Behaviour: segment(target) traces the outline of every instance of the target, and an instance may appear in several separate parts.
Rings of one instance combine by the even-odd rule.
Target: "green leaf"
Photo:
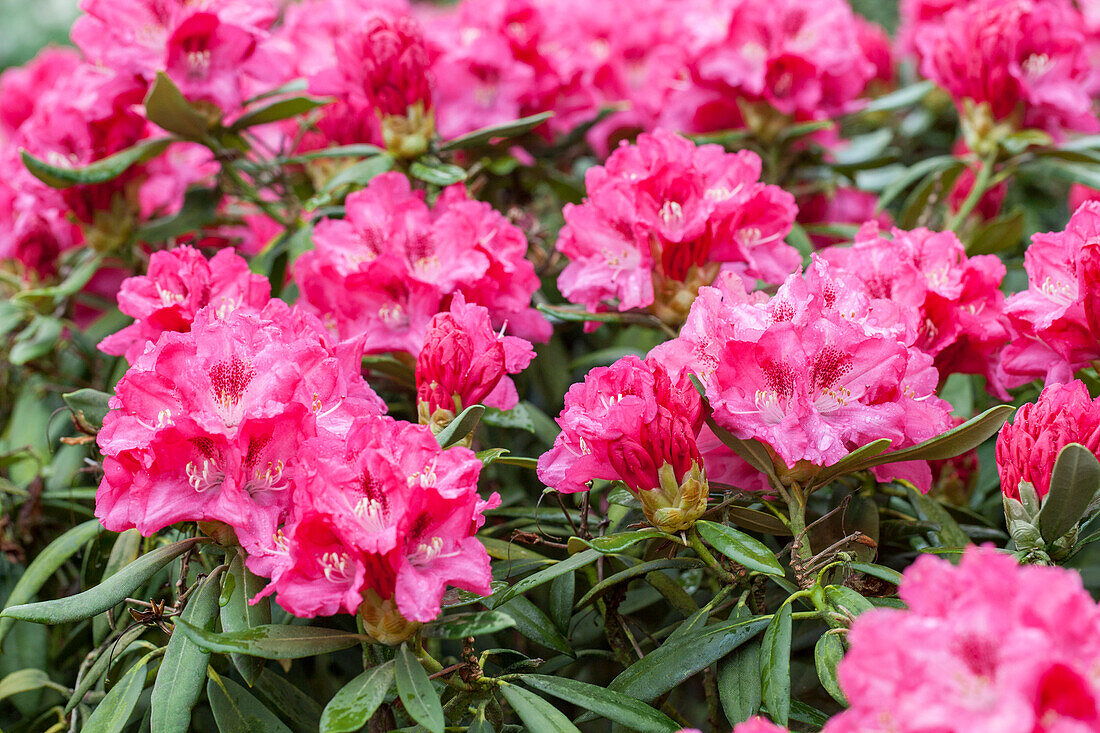
[[[190,726],[191,712],[203,689],[209,655],[184,634],[174,632],[170,638],[154,684],[150,701],[150,733],[186,733]],[[201,585],[193,591],[179,619],[203,629],[212,631],[219,612],[220,578],[220,567],[201,581]]]
[[[69,597],[32,604],[11,606],[5,609],[1,615],[5,617],[55,625],[84,619],[106,611],[122,601],[174,559],[205,539],[193,538],[159,547],[131,563],[117,573],[91,589]]]
[[[608,590],[614,586],[650,572],[676,568],[683,569],[701,566],[702,562],[695,558],[676,557],[678,558],[662,558],[638,564],[613,574],[594,585],[576,604],[576,610],[580,610]]]
[[[83,733],[120,733],[126,726],[140,698],[146,682],[146,667],[152,658],[163,653],[163,649],[157,649],[147,654],[128,670],[121,680],[117,682],[97,706],[82,728]]]
[[[761,650],[761,679],[762,699],[773,721],[784,726],[788,725],[790,706],[790,666],[792,623],[792,611],[790,603],[785,602],[773,616],[763,636]]]
[[[901,573],[884,566],[870,563],[852,562],[851,569],[884,580],[895,585],[899,585],[901,581],[902,577]]]
[[[262,670],[254,688],[264,696],[269,704],[274,705],[291,727],[299,733],[318,733],[320,720],[323,710],[320,704],[281,674],[274,671],[269,665]]]
[[[18,366],[26,363],[48,354],[53,350],[61,336],[63,329],[63,324],[59,319],[49,316],[37,315],[25,329],[19,334],[8,354],[8,361],[12,364]]]
[[[68,689],[63,686],[52,681],[45,671],[37,668],[26,668],[10,673],[0,680],[0,700],[26,692],[38,689],[47,688],[68,694]]]
[[[229,129],[235,131],[239,131],[253,126],[266,124],[291,118],[311,111],[327,103],[327,100],[301,96],[280,99],[265,106],[251,109],[246,112],[231,125]]]
[[[682,544],[679,539],[654,528],[644,528],[638,530],[634,530],[600,537],[587,541],[588,546],[602,554],[619,554],[637,543],[659,538],[674,541]]]
[[[442,187],[448,186],[466,179],[467,173],[462,167],[437,161],[429,161],[425,162],[421,159],[412,162],[409,168],[410,175],[428,183]]]
[[[727,517],[728,521],[741,527],[766,534],[781,536],[791,536],[791,531],[785,524],[772,514],[739,506],[730,506],[723,509]]]
[[[220,602],[221,607],[220,616],[222,630],[226,632],[237,632],[268,624],[271,620],[270,598],[265,597],[255,604],[248,603],[263,589],[265,581],[252,573],[244,567],[243,556],[239,553],[232,561],[223,585],[229,589],[229,595],[225,602]],[[248,685],[255,685],[265,663],[262,659],[244,654],[233,653],[231,657],[232,662]]]
[[[332,147],[301,154],[286,158],[279,158],[279,162],[290,163],[297,163],[317,159],[348,158],[365,158],[385,153],[384,149],[374,145],[363,143]]]
[[[536,605],[524,597],[516,597],[498,608],[514,620],[517,631],[525,637],[545,647],[569,656],[575,656],[574,652],[566,639],[546,614]]]
[[[0,644],[14,623],[14,617],[6,617],[7,609],[22,604],[32,599],[43,586],[69,558],[104,531],[98,520],[89,520],[67,531],[41,551],[24,571],[7,598],[8,608],[4,610],[5,617],[0,618]]]
[[[758,712],[762,703],[760,660],[760,640],[753,639],[736,649],[724,660],[719,664],[717,680],[719,698],[728,721],[734,725],[746,721]]]
[[[266,659],[294,659],[332,653],[371,640],[367,636],[328,628],[293,625],[269,624],[232,632],[217,633],[194,626],[181,619],[176,627],[202,648],[212,652],[243,654]]]
[[[572,614],[576,575],[571,573],[560,576],[552,581],[550,588],[549,616],[559,631],[564,635],[568,635]]]
[[[970,239],[966,247],[966,252],[969,256],[999,253],[1017,245],[1021,242],[1023,236],[1025,222],[1023,209],[1017,209],[1010,214],[998,218],[984,224]]]
[[[535,432],[534,422],[525,403],[521,402],[511,409],[504,411],[494,408],[488,408],[482,418],[485,423],[498,427],[521,430],[531,433]]]
[[[101,647],[95,660],[76,685],[64,709],[66,716],[83,701],[85,696],[107,673],[114,662],[119,659],[139,638],[147,630],[143,625],[134,624],[123,632],[105,648]]]
[[[435,436],[442,448],[448,448],[457,444],[473,433],[486,409],[483,405],[475,404],[467,407],[461,412],[441,431]]]
[[[814,486],[823,486],[839,476],[852,472],[865,461],[881,454],[891,446],[891,440],[883,438],[876,440],[853,451],[833,465],[826,467],[812,479]]]
[[[695,527],[706,542],[717,551],[754,572],[783,576],[784,570],[772,551],[763,543],[748,535],[724,525],[708,521],[696,521]]]
[[[847,706],[847,702],[840,688],[837,677],[837,666],[844,654],[843,644],[839,637],[832,633],[826,633],[819,638],[815,646],[815,665],[819,681],[831,697],[842,705]]]
[[[411,650],[407,643],[403,643],[396,653],[394,675],[398,696],[410,717],[433,733],[443,733],[445,722],[442,706],[437,692],[419,660]]]
[[[679,730],[680,726],[666,716],[640,701],[617,692],[569,678],[530,674],[524,674],[519,678],[524,684],[537,690],[574,704],[588,711],[642,733],[662,733]]]
[[[72,411],[76,414],[82,415],[83,419],[95,428],[101,427],[106,414],[109,410],[108,402],[112,395],[97,390],[85,388],[61,395],[65,402]]]
[[[210,670],[210,678],[206,684],[207,697],[220,733],[291,733],[290,729],[271,711],[245,689],[231,680],[220,676]]]
[[[515,137],[526,133],[534,129],[553,116],[553,112],[545,112],[506,123],[482,128],[453,139],[442,144],[439,149],[444,152],[458,150],[465,150],[485,145],[494,139]]]
[[[1038,517],[1038,524],[1042,538],[1048,543],[1052,543],[1066,534],[1081,520],[1086,510],[1100,488],[1100,462],[1089,449],[1078,443],[1070,443],[1059,451],[1053,467],[1049,492],[1043,500]]]
[[[885,111],[890,111],[917,104],[935,88],[935,84],[931,81],[922,81],[901,88],[872,100],[855,114],[864,114]]]
[[[903,171],[900,175],[884,188],[878,202],[877,211],[881,211],[899,195],[910,186],[926,176],[941,175],[953,169],[962,169],[965,165],[953,156],[949,155],[941,155],[924,159]]]
[[[85,287],[101,266],[104,257],[100,254],[90,251],[85,251],[74,264],[62,282],[53,286],[22,291],[13,296],[14,301],[32,301],[38,299],[52,299],[56,302],[75,294]]]
[[[961,548],[971,543],[970,539],[946,509],[936,499],[922,494],[909,485],[906,489],[911,502],[924,518],[939,524],[940,528],[938,532],[942,546],[946,548]]]
[[[609,684],[609,688],[643,701],[651,701],[718,660],[759,633],[768,623],[763,619],[751,619],[722,624],[713,624],[657,648],[622,672]]]
[[[328,204],[337,198],[341,189],[351,186],[364,186],[374,178],[393,169],[395,161],[391,154],[381,153],[354,164],[338,173],[323,186],[316,196],[308,201],[305,208],[311,211]]]
[[[320,733],[346,733],[359,730],[365,725],[383,701],[394,681],[395,673],[395,662],[391,660],[367,670],[360,674],[338,691],[326,706],[321,718]]]
[[[500,691],[524,724],[530,733],[579,733],[579,731],[567,717],[549,703],[534,693],[509,683],[500,683]]]
[[[423,630],[423,635],[427,637],[454,639],[462,639],[468,637],[495,633],[512,627],[516,625],[515,619],[505,613],[497,611],[483,611],[445,616],[433,622]]]
[[[51,165],[20,148],[23,162],[29,172],[45,184],[54,188],[62,189],[77,185],[87,185],[107,182],[117,177],[134,165],[151,159],[161,154],[173,140],[162,138],[142,142],[85,166],[77,168],[62,167]]]
[[[200,229],[214,222],[217,217],[217,208],[222,198],[221,192],[216,189],[201,187],[192,187],[185,192],[183,203],[179,211],[170,215],[154,219],[137,228],[133,236],[136,241],[153,243],[166,241]]]
[[[154,82],[145,98],[146,118],[158,126],[187,140],[202,140],[211,128],[211,121],[188,102],[179,89],[163,71],[158,71]]]
[[[889,463],[914,460],[942,460],[955,457],[975,448],[997,433],[1015,408],[1009,405],[999,405],[991,408],[947,432],[906,449],[883,453],[867,458],[849,469],[849,471],[861,470]]]
[[[552,566],[531,575],[517,582],[501,593],[492,597],[492,608],[496,608],[514,598],[556,578],[560,575],[574,571],[595,561],[602,554],[595,550],[586,550],[557,563]]]

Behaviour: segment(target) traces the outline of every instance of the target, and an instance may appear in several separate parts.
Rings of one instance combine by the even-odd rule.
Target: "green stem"
[[[807,561],[812,557],[812,551],[805,532],[806,528],[805,514],[806,510],[806,497],[798,485],[792,485],[788,500],[789,520],[789,526],[794,538],[794,546],[792,550],[798,560]]]
[[[688,533],[688,541],[690,546],[696,553],[701,560],[725,583],[732,583],[734,580],[733,576],[723,567],[703,543],[696,530],[693,526]]]
[[[950,220],[945,228],[957,233],[963,223],[977,205],[982,197],[990,187],[994,167],[997,157],[995,152],[981,160],[981,165],[976,174],[973,185],[968,195],[958,210]]]

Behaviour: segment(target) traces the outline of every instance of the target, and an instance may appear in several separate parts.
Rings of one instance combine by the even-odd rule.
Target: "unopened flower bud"
[[[672,464],[666,463],[658,469],[659,487],[637,493],[647,520],[656,528],[664,532],[673,533],[687,529],[706,511],[709,488],[703,467],[699,462],[692,462],[690,469],[678,480]]]
[[[359,615],[362,620],[365,633],[380,643],[394,646],[412,637],[420,627],[419,623],[406,619],[400,612],[394,599],[383,599],[371,588],[364,593],[363,603],[359,606]]]

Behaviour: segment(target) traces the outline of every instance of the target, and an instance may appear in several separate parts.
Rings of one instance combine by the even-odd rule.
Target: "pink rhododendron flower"
[[[579,206],[567,204],[564,210],[566,225],[561,231],[557,248],[572,260],[559,277],[559,289],[569,299],[595,311],[608,302],[622,311],[646,307],[668,323],[681,323],[700,286],[710,284],[724,265],[748,278],[778,282],[799,265],[800,255],[782,241],[790,230],[796,212],[793,197],[777,187],[759,182],[761,160],[748,150],[728,155],[719,145],[695,146],[691,141],[666,131],[640,135],[636,145],[623,145],[612,154],[605,165],[590,168],[586,174],[587,199]]]
[[[1074,372],[1100,356],[1100,213],[1100,202],[1086,202],[1075,212],[1063,231],[1035,234],[1025,254],[1024,267],[1028,274],[1029,289],[1009,297],[1005,310],[1010,319],[1013,332],[1011,343],[1005,349],[1001,365],[1007,387],[1017,386],[1043,377],[1047,382],[1069,382]]]
[[[934,395],[939,378],[931,357],[914,346],[916,308],[874,296],[857,276],[843,270],[833,270],[820,258],[805,272],[792,274],[771,299],[748,295],[734,278],[721,279],[712,290],[703,288],[679,337],[656,348],[650,356],[680,374],[693,373],[703,381],[718,424],[740,439],[757,438],[769,448],[780,474],[801,481],[869,442],[887,437],[895,450],[927,439],[949,428],[949,405]],[[720,470],[712,478],[759,491],[768,487],[763,477],[712,442],[706,460]],[[904,478],[927,492],[932,479],[926,462],[907,462],[874,468],[879,479]]]
[[[1001,429],[996,445],[996,458],[1003,494],[1019,500],[1019,485],[1022,480],[1032,484],[1040,498],[1045,497],[1049,490],[1052,470],[1059,451],[1070,443],[1079,443],[1100,456],[1100,399],[1093,400],[1083,382],[1075,380],[1064,384],[1051,384],[1044,389],[1035,403],[1026,403],[1018,409],[1012,423],[1006,423]]]
[[[469,199],[461,185],[447,187],[430,210],[419,193],[411,190],[406,176],[389,172],[373,179],[366,189],[349,195],[346,202],[346,219],[318,222],[314,232],[315,249],[304,253],[295,263],[294,278],[300,289],[303,303],[346,338],[364,336],[367,352],[403,351],[416,356],[423,347],[427,327],[433,315],[447,308],[447,298],[460,291],[468,301],[488,308],[494,328],[504,328],[528,340],[546,340],[550,334],[550,324],[530,306],[531,295],[539,286],[532,264],[525,259],[527,244],[523,233],[487,204]]]
[[[971,733],[976,730],[1003,733],[1062,733],[1100,730],[1100,698],[1095,671],[1100,663],[1100,609],[1083,587],[1079,573],[1057,567],[1019,566],[1012,557],[989,548],[969,547],[958,565],[926,554],[905,571],[898,591],[908,609],[873,609],[858,615],[847,636],[850,649],[838,667],[840,685],[851,706],[826,724],[824,733]]]
[[[629,355],[610,366],[593,369],[581,384],[572,384],[565,398],[565,407],[557,421],[562,430],[550,451],[538,458],[538,477],[548,486],[566,494],[586,490],[592,480],[619,480],[640,497],[647,517],[654,525],[669,532],[689,527],[705,510],[708,490],[702,460],[696,443],[703,421],[701,400],[685,373],[673,379],[659,363]]]
[[[343,440],[324,435],[306,442],[294,474],[294,508],[271,553],[251,559],[250,566],[273,579],[262,595],[274,592],[280,605],[296,616],[330,615],[341,611],[355,613],[369,589],[380,599],[394,599],[402,616],[410,621],[427,622],[437,617],[445,587],[450,584],[475,593],[488,594],[490,577],[489,557],[474,534],[484,521],[483,511],[499,502],[495,494],[486,503],[480,499],[476,487],[481,464],[472,451],[459,446],[443,451],[427,428],[378,416],[356,417]]]
[[[865,284],[871,296],[910,306],[917,315],[917,346],[933,357],[941,378],[953,373],[973,373],[985,376],[992,390],[1003,397],[1008,397],[997,378],[998,355],[1009,339],[1008,322],[1004,314],[1005,299],[999,288],[1005,273],[1005,265],[994,255],[966,256],[964,246],[953,232],[934,232],[924,229],[909,231],[893,229],[888,239],[873,222],[861,228],[852,247],[834,247],[822,254],[826,260],[857,275]]]
[[[1100,201],[1100,190],[1094,189],[1084,185],[1075,183],[1071,185],[1068,198],[1068,207],[1071,212],[1076,211],[1083,204],[1088,201]]]
[[[920,24],[913,38],[920,57],[920,73],[948,90],[966,117],[980,114],[966,108],[965,101],[984,107],[987,120],[976,117],[966,122],[977,135],[992,122],[1011,120],[1019,127],[1040,128],[1056,134],[1064,129],[1090,131],[1100,128],[1091,109],[1088,87],[1089,70],[1081,17],[1071,3],[1063,0],[978,0],[954,4],[938,21]]]
[[[521,338],[494,333],[487,308],[474,304],[467,304],[463,295],[457,292],[452,300],[449,311],[436,314],[428,325],[424,346],[416,361],[416,377],[418,409],[421,424],[443,426],[467,406],[480,403],[503,410],[513,409],[519,401],[515,386],[508,376],[524,370],[535,355],[530,342]]]
[[[0,142],[5,137],[10,137],[33,113],[39,96],[77,68],[82,63],[79,54],[71,48],[47,47],[24,66],[8,68],[0,74]]]
[[[96,496],[96,516],[113,531],[136,527],[146,536],[178,521],[221,522],[232,527],[240,544],[250,552],[266,549],[290,506],[289,475],[303,441],[320,433],[344,433],[353,414],[381,414],[386,408],[361,377],[357,344],[333,344],[315,318],[274,299],[260,311],[239,308],[219,317],[216,304],[199,310],[188,333],[165,331],[137,360],[119,383],[97,440],[104,457],[104,477]]]
[[[209,304],[220,317],[239,307],[260,309],[270,300],[270,284],[267,278],[250,273],[247,262],[230,249],[221,250],[208,262],[198,250],[186,245],[172,250],[152,253],[147,275],[127,278],[117,296],[120,310],[135,319],[135,323],[102,340],[99,349],[111,355],[124,355],[132,365],[145,349],[147,344],[156,341],[164,331],[188,332],[198,311]]]

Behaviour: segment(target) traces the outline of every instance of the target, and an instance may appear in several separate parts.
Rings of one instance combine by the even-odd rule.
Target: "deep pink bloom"
[[[239,27],[223,22],[215,13],[201,12],[190,16],[176,27],[168,39],[164,68],[188,100],[209,102],[224,111],[234,111],[241,106],[243,93],[238,78],[242,64],[252,56],[257,42],[254,35]]]
[[[494,333],[488,310],[479,305],[466,303],[462,293],[457,293],[452,300],[449,311],[435,315],[428,325],[424,346],[417,359],[416,368],[417,399],[422,424],[440,409],[450,412],[451,417],[466,407],[480,403],[504,410],[512,409],[518,402],[517,389],[507,374],[515,374],[525,369],[536,354],[526,339]]]
[[[723,266],[749,278],[778,282],[800,264],[798,252],[783,242],[796,214],[793,197],[777,187],[759,182],[761,159],[749,151],[727,154],[719,145],[698,145],[667,131],[640,135],[636,145],[623,145],[612,154],[605,165],[590,168],[586,174],[587,199],[579,206],[567,204],[564,210],[566,225],[561,231],[557,248],[572,260],[559,277],[559,286],[566,297],[594,311],[608,303],[622,311],[647,307],[667,322],[681,323],[700,286],[710,284]]]
[[[1069,382],[1075,372],[1100,356],[1100,304],[1097,300],[1100,289],[1100,202],[1089,201],[1073,214],[1064,231],[1035,234],[1025,254],[1024,267],[1028,274],[1029,287],[1026,291],[1010,296],[1005,309],[1013,330],[1012,340],[1004,352],[1001,365],[1007,387],[1017,386],[1042,377],[1048,382]]]
[[[1063,0],[976,0],[949,8],[939,21],[921,24],[913,37],[921,59],[920,72],[946,89],[965,113],[964,100],[986,106],[993,121],[1012,119],[1021,127],[1040,128],[1056,134],[1064,129],[1090,131],[1100,128],[1091,108],[1088,86],[1089,69],[1081,16],[1071,3]]]
[[[1075,183],[1071,185],[1068,198],[1068,207],[1071,212],[1077,210],[1083,204],[1088,201],[1100,201],[1100,190],[1094,189],[1084,185]]]
[[[530,306],[530,297],[539,284],[531,263],[525,259],[527,244],[523,233],[487,204],[468,199],[461,184],[445,189],[431,210],[424,202],[421,193],[412,191],[405,175],[389,172],[373,179],[367,188],[347,197],[345,219],[318,222],[314,234],[315,249],[304,253],[295,263],[294,278],[301,290],[303,303],[346,338],[364,336],[367,352],[403,351],[416,356],[423,347],[427,325],[435,314],[446,309],[450,296],[461,291],[468,302],[486,306],[495,329],[507,326],[512,333],[531,340],[546,340],[551,332],[548,322]]]
[[[132,365],[150,342],[155,342],[164,331],[189,331],[193,320],[201,308],[211,305],[220,317],[240,307],[260,309],[270,300],[270,284],[267,278],[251,273],[246,262],[231,249],[221,250],[208,262],[198,250],[186,245],[172,250],[157,252],[151,256],[148,272],[145,276],[131,277],[124,282],[118,296],[119,310],[135,319],[135,323],[102,340],[98,347],[107,354],[125,355]]]
[[[825,733],[966,733],[1068,733],[1100,730],[1100,697],[1095,672],[1100,661],[1100,609],[1083,587],[1079,573],[1058,567],[1018,566],[1012,557],[990,548],[968,547],[958,565],[925,554],[905,571],[899,592],[908,609],[874,609],[858,615],[847,636],[850,649],[839,665],[839,682],[851,706],[824,726]]]
[[[1019,408],[1012,423],[1006,423],[1001,429],[996,445],[996,458],[1002,491],[1006,496],[1019,499],[1019,485],[1022,480],[1033,485],[1040,498],[1048,493],[1054,464],[1060,450],[1070,443],[1080,443],[1100,457],[1100,399],[1093,400],[1083,382],[1076,380],[1064,384],[1052,384],[1044,389],[1035,403],[1027,403]]]
[[[0,141],[12,135],[33,112],[41,94],[76,69],[82,63],[79,54],[71,48],[59,48],[50,46],[44,49],[33,59],[24,66],[6,69],[0,76]]]
[[[476,490],[481,463],[471,451],[459,446],[443,451],[427,428],[382,417],[356,417],[343,440],[323,436],[306,442],[294,474],[294,506],[272,552],[251,561],[249,567],[273,579],[263,594],[275,592],[278,603],[296,616],[330,615],[342,611],[354,614],[369,589],[382,599],[394,599],[401,614],[410,621],[427,622],[437,617],[445,586],[453,585],[475,593],[488,594],[490,577],[489,557],[474,534],[484,521],[482,512],[498,501],[495,495],[483,503]]]
[[[826,260],[857,275],[865,284],[871,296],[914,307],[917,314],[917,346],[935,359],[941,378],[953,373],[973,373],[985,376],[992,390],[1002,396],[1007,396],[997,378],[998,355],[1010,338],[1004,298],[1000,288],[1006,268],[995,255],[966,256],[964,247],[954,233],[919,229],[911,231],[893,229],[888,239],[873,222],[861,228],[852,247],[833,247],[822,254]]]
[[[361,377],[356,344],[333,344],[316,319],[273,299],[262,311],[239,308],[219,317],[216,304],[199,310],[188,333],[167,331],[135,362],[118,384],[97,442],[104,455],[105,476],[97,494],[96,515],[113,532],[136,526],[146,536],[178,521],[219,521],[233,528],[241,545],[251,552],[270,547],[274,533],[290,507],[289,474],[304,440],[319,433],[343,434],[352,415],[384,413],[385,407]]]

